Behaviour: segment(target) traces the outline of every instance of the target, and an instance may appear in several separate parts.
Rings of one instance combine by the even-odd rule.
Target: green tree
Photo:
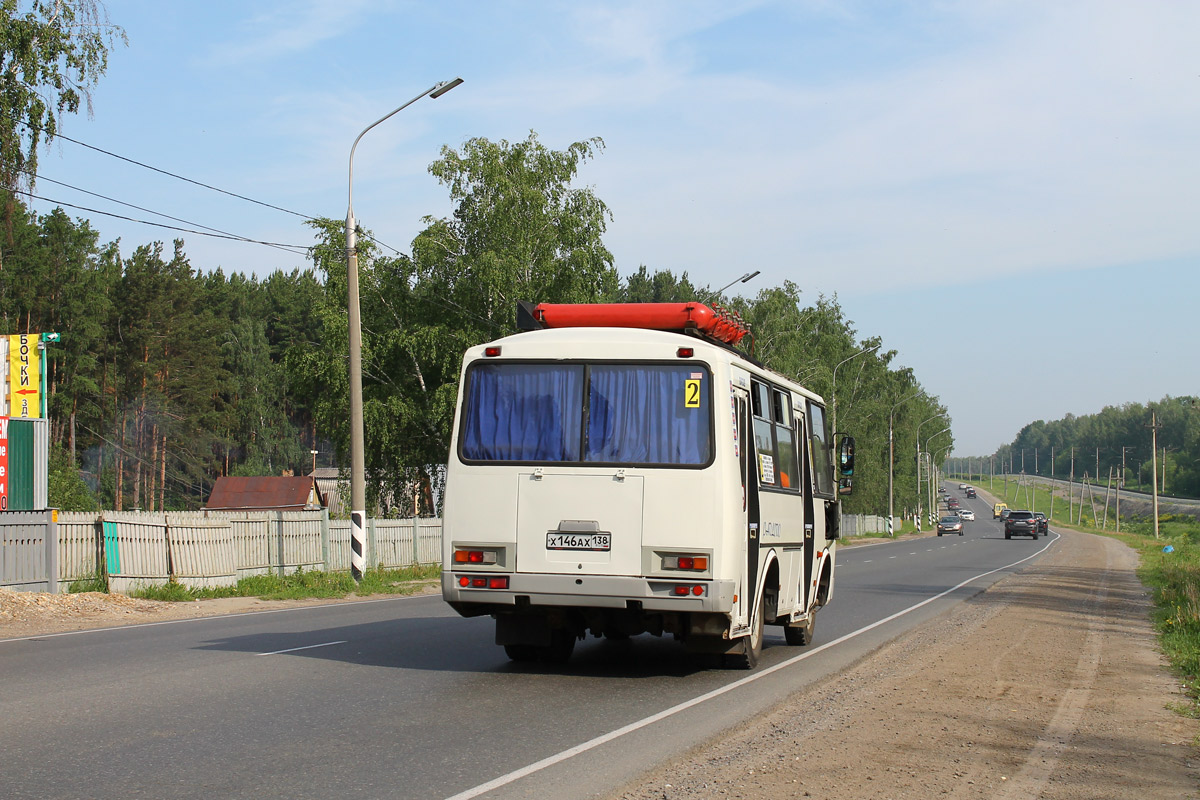
[[[95,495],[88,487],[70,454],[60,448],[52,447],[49,456],[47,491],[49,506],[64,511],[94,511],[100,509],[100,505]]]
[[[64,113],[77,113],[83,104],[91,114],[91,91],[106,70],[109,51],[115,44],[127,42],[123,29],[110,23],[103,5],[97,0],[33,0],[23,12],[17,0],[0,0],[0,147],[0,180],[7,189],[34,185],[38,145],[52,141]]]
[[[514,331],[516,301],[595,302],[614,295],[618,284],[612,256],[601,240],[612,214],[590,188],[571,188],[580,166],[604,148],[601,138],[573,143],[560,152],[546,148],[533,132],[525,141],[514,143],[476,138],[466,142],[460,152],[446,146],[429,171],[448,187],[455,209],[451,219],[426,219],[427,226],[412,244],[417,273],[425,288],[443,301],[437,305],[460,308],[460,324],[474,326],[479,335],[490,336],[498,329]]]

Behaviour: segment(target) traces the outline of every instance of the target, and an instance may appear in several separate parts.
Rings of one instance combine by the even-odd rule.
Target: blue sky
[[[108,13],[128,34],[94,96],[94,116],[69,118],[61,132],[94,146],[307,215],[346,216],[348,147],[364,127],[436,82],[461,75],[465,83],[438,100],[423,99],[366,135],[355,154],[355,216],[384,242],[406,253],[425,216],[450,213],[446,192],[425,170],[442,148],[476,136],[517,141],[534,129],[550,148],[599,135],[607,147],[580,175],[614,213],[606,239],[624,276],[643,264],[717,287],[752,269],[763,270],[745,292],[793,280],[810,300],[835,293],[862,337],[879,336],[951,410],[958,455],[989,453],[1030,421],[1200,391],[1200,349],[1193,344],[1200,249],[1200,4],[1174,1],[752,2],[391,2],[387,0],[107,1]],[[41,156],[40,175],[252,239],[305,245],[313,239],[299,218],[194,187],[60,140]],[[276,249],[184,234],[193,266],[264,273],[304,265],[300,258]],[[179,234],[69,209],[130,252],[137,245]],[[147,217],[44,181],[38,192],[52,200]]]

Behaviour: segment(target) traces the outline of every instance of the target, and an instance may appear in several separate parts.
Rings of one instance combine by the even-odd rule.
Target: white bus
[[[443,518],[443,597],[462,616],[493,615],[497,642],[514,661],[565,661],[586,633],[611,638],[670,633],[694,652],[722,653],[726,665],[752,668],[760,657],[764,625],[782,625],[789,645],[811,642],[816,611],[832,599],[840,494],[850,490],[850,477],[835,481],[830,432],[823,400],[732,347],[747,332],[738,319],[699,304],[522,305],[522,328],[536,328],[467,350],[464,359],[447,476]],[[845,436],[838,452],[843,477],[853,472],[853,439]]]

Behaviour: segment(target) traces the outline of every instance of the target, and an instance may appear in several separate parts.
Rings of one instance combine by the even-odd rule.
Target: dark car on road
[[[1004,533],[1006,539],[1010,539],[1015,535],[1029,536],[1036,539],[1038,535],[1039,524],[1033,512],[1024,510],[1015,510],[1008,513],[1004,520]]]
[[[977,498],[977,493],[976,489],[972,488],[966,488],[966,498]]]
[[[937,525],[937,534],[939,537],[945,534],[952,534],[956,533],[961,536],[963,535],[963,522],[959,516],[951,514],[941,518]]]
[[[1048,535],[1048,520],[1046,516],[1043,512],[1033,512],[1034,516],[1037,521],[1037,530],[1040,535]]]

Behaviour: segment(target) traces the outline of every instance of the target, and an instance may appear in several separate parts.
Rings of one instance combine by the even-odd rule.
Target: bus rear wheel
[[[761,655],[765,623],[765,596],[760,596],[753,613],[750,628],[750,633],[741,640],[741,651],[725,654],[725,665],[732,668],[750,670],[757,666]]]
[[[812,642],[815,629],[815,621],[816,609],[815,608],[810,612],[806,621],[799,623],[785,625],[784,628],[785,639],[788,644],[794,646],[801,646],[810,644]]]

